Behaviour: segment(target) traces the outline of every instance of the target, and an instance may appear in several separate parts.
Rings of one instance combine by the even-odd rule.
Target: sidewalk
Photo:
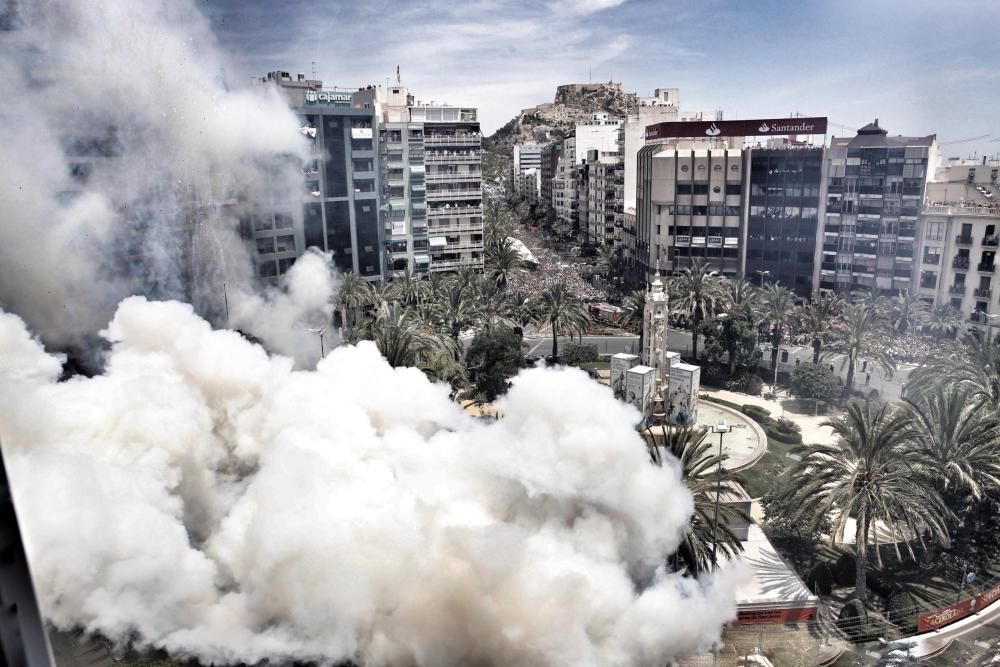
[[[803,443],[808,444],[834,444],[836,440],[831,429],[820,424],[832,416],[824,415],[815,416],[811,414],[798,412],[798,402],[792,399],[782,399],[778,401],[772,401],[759,397],[723,390],[705,390],[708,395],[741,405],[746,404],[752,404],[769,410],[773,418],[784,417],[790,419],[801,427]]]

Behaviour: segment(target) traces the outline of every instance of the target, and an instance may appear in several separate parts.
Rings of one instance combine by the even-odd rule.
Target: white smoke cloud
[[[230,301],[230,325],[251,334],[263,342],[268,350],[294,358],[299,368],[314,367],[320,357],[321,349],[329,350],[339,343],[339,336],[331,326],[335,291],[339,284],[330,256],[313,249],[300,257],[282,279],[278,287],[259,292],[237,287]],[[322,331],[322,349],[319,338]]]
[[[248,255],[237,237],[239,216],[256,207],[301,200],[301,174],[297,168],[306,151],[295,116],[274,90],[229,90],[223,79],[225,64],[207,22],[192,1],[148,2],[141,0],[42,0],[17,4],[21,29],[0,33],[0,80],[4,80],[4,101],[0,108],[0,143],[5,149],[0,165],[0,306],[21,315],[46,341],[60,345],[79,344],[109,320],[119,299],[130,294],[192,298],[200,312],[221,313],[224,283],[248,289],[252,279]],[[69,177],[72,169],[90,170],[84,183]],[[139,260],[142,270],[125,268]],[[90,146],[80,158],[78,146]]]
[[[431,383],[417,369],[391,369],[371,343],[336,348],[312,372],[294,371],[288,358],[272,357],[234,332],[214,330],[186,304],[131,298],[123,301],[103,335],[113,342],[104,375],[57,383],[58,365],[11,315],[0,316],[0,349],[7,351],[0,377],[0,432],[43,611],[59,627],[78,627],[213,662],[273,660],[353,660],[372,665],[651,665],[716,642],[723,622],[735,615],[733,570],[697,582],[663,570],[665,558],[676,546],[693,504],[675,466],[652,467],[632,425],[639,415],[576,369],[530,369],[519,375],[499,407],[505,418],[488,425],[466,415],[448,397],[448,387]]]

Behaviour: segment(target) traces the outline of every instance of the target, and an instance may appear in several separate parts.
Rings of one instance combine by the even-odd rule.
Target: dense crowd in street
[[[926,357],[936,345],[935,341],[932,337],[913,334],[902,335],[885,333],[878,336],[875,346],[898,363],[918,363]]]
[[[512,273],[509,280],[509,287],[512,291],[528,295],[535,294],[560,282],[564,282],[575,295],[585,302],[607,301],[608,295],[604,290],[598,289],[583,280],[580,274],[579,258],[567,258],[545,246],[543,232],[533,230],[519,222],[514,225],[514,235],[528,247],[538,262],[538,268],[520,270]]]

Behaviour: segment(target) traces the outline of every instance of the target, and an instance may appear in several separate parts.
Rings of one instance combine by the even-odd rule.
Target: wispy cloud
[[[277,68],[305,71],[317,60],[317,73],[330,84],[355,85],[384,82],[399,63],[405,83],[422,98],[479,106],[485,132],[494,130],[523,108],[551,99],[557,84],[614,78],[630,89],[647,95],[657,86],[680,87],[684,106],[695,110],[723,109],[729,117],[767,116],[807,110],[851,124],[878,116],[896,132],[965,135],[1000,134],[987,110],[1000,106],[1000,93],[987,65],[1000,59],[1000,46],[990,28],[1000,22],[1000,3],[960,0],[949,3],[853,0],[830,3],[788,3],[784,0],[682,2],[678,0],[547,0],[530,4],[515,0],[415,0],[370,0],[364,3],[288,0],[278,7],[262,0],[201,0],[209,10],[219,38],[233,53],[240,74],[246,76]],[[929,89],[948,93],[928,96]]]

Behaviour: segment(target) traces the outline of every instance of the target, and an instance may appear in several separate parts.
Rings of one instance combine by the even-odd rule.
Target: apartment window
[[[286,258],[278,260],[278,273],[283,275],[289,270],[296,260],[296,258]]]
[[[355,192],[360,193],[367,193],[375,191],[374,183],[374,179],[363,179],[361,180],[354,180],[354,186]]]
[[[275,252],[281,253],[282,252],[295,252],[295,240],[293,235],[283,235],[275,238]]]
[[[291,214],[275,214],[274,218],[275,222],[275,229],[291,229],[293,226],[293,222]]]
[[[945,222],[928,222],[926,226],[926,234],[925,238],[928,240],[942,241],[944,238]]]
[[[269,215],[255,215],[253,218],[255,231],[267,231],[273,229],[273,216]]]
[[[737,195],[741,194],[741,184],[737,183],[727,183],[725,187],[725,195]]]
[[[258,275],[263,278],[275,277],[277,274],[277,266],[275,261],[267,261],[265,262],[261,262],[258,266]]]
[[[693,194],[698,195],[708,195],[708,183],[695,183],[693,186]]]
[[[692,194],[692,183],[678,183],[676,187],[676,194],[681,195],[688,195]]]
[[[273,237],[264,237],[256,239],[257,251],[260,254],[269,254],[274,253],[274,241]]]

